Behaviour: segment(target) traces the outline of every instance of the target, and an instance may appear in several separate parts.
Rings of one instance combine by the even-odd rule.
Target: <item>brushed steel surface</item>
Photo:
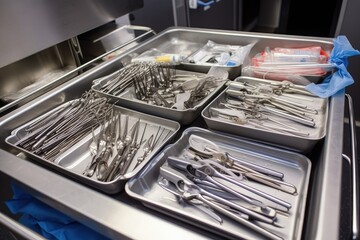
[[[350,164],[352,169],[351,173],[352,183],[352,209],[353,213],[352,218],[352,239],[359,239],[359,214],[360,216],[359,207],[359,174],[357,148],[357,142],[355,126],[354,107],[352,99],[349,94],[344,94],[348,101],[349,121],[351,144],[351,154],[352,158]]]
[[[120,176],[109,182],[98,181],[95,175],[90,178],[82,174],[86,167],[92,159],[89,147],[92,141],[92,134],[89,134],[76,143],[68,150],[63,153],[52,162],[31,152],[25,150],[14,144],[18,142],[23,136],[27,135],[25,129],[32,123],[53,112],[53,110],[13,130],[11,134],[5,141],[11,146],[21,152],[25,153],[27,157],[56,170],[63,174],[106,193],[113,194],[123,190],[126,182],[140,171],[162,147],[168,143],[176,134],[180,128],[180,124],[174,121],[157,117],[128,109],[115,106],[114,110],[121,113],[124,116],[129,116],[129,130],[139,118],[142,126],[147,124],[146,132],[144,135],[144,139],[148,139],[152,133],[155,136],[159,128],[166,129],[165,133],[155,147],[144,160],[136,169],[133,169],[135,161],[131,164],[128,171],[124,175]],[[100,127],[95,130],[95,136],[98,137]],[[134,159],[142,153],[140,150],[139,154],[135,155]],[[143,127],[138,131],[142,134]],[[170,133],[169,136],[165,134]]]
[[[142,210],[140,206],[126,199],[126,196],[109,196],[91,189],[81,184],[75,182],[35,164],[21,159],[5,151],[0,149],[0,154],[1,158],[0,165],[1,172],[24,185],[30,194],[54,208],[68,215],[74,219],[112,239],[172,239],[176,240],[191,239],[209,239],[210,235],[205,235],[196,231],[189,231],[189,227],[175,224],[167,218],[148,212]]]
[[[163,215],[158,215],[153,211],[143,207],[139,202],[123,194],[112,196],[105,195],[57,174],[41,166],[21,159],[13,154],[4,140],[13,129],[57,106],[66,101],[79,97],[79,94],[91,88],[92,80],[101,77],[114,71],[121,65],[121,60],[125,59],[127,52],[94,68],[54,89],[8,114],[0,118],[0,171],[27,186],[34,196],[95,230],[115,239],[123,238],[142,239],[149,239],[149,235],[158,239],[207,239],[212,238],[219,239],[219,237]],[[323,143],[313,150],[317,154],[310,156],[314,170],[309,188],[310,197],[308,203],[304,223],[303,233],[304,239],[338,239],[340,222],[341,184],[342,175],[341,166],[343,128],[338,126],[343,126],[344,108],[344,92],[339,92],[330,99],[327,133]],[[286,45],[287,41],[294,42],[305,45],[310,45],[315,41],[327,46],[331,43],[331,39],[255,33],[226,31],[206,29],[178,28],[169,28],[165,33],[172,32],[173,36],[180,35],[180,31],[195,41],[200,34],[205,39],[207,34],[216,40],[226,40],[230,43],[246,43],[245,39],[267,39],[267,43]],[[142,48],[146,49],[156,45],[150,38]],[[138,51],[141,47],[135,47]]]
[[[267,130],[250,126],[246,124],[242,125],[222,120],[224,119],[213,117],[211,116],[210,109],[213,107],[217,108],[221,103],[225,102],[227,94],[226,95],[226,90],[232,87],[228,87],[205,108],[204,109],[201,114],[210,129],[221,131],[240,136],[247,137],[273,144],[276,146],[303,153],[309,153],[312,149],[326,134],[328,110],[328,99],[324,99],[315,97],[295,95],[301,97],[301,99],[291,99],[291,101],[307,105],[309,108],[318,110],[318,114],[313,114],[309,115],[314,119],[315,125],[314,127],[310,127],[299,124],[295,124],[291,121],[272,116],[272,118],[282,122],[305,133],[309,133],[309,136],[299,136]],[[252,84],[259,82],[264,84],[269,83],[269,80],[265,80],[254,78],[241,76],[234,81],[239,82],[246,82]]]
[[[23,104],[39,96],[49,90],[48,85],[53,85],[55,81],[59,84],[77,75],[77,73],[69,74],[60,81],[61,77],[77,67],[71,52],[71,50],[67,42],[63,42],[47,49],[16,62],[8,65],[0,69],[0,113],[2,113],[9,109]]]
[[[19,236],[23,237],[25,239],[41,240],[45,240],[45,238],[40,235],[32,230],[24,226],[18,222],[11,218],[0,212],[0,223],[15,233]]]
[[[143,6],[143,0],[109,0],[105,1],[95,0],[83,0],[73,1],[69,0],[61,1],[36,0],[20,2],[21,1],[2,0],[0,3],[0,29],[2,36],[0,40],[0,51],[3,55],[0,59],[0,67],[2,67],[54,45],[111,21],[127,13]]]
[[[182,110],[174,109],[166,107],[149,104],[147,102],[138,100],[133,92],[133,86],[129,87],[122,93],[117,96],[111,94],[105,93],[101,91],[101,87],[107,82],[107,78],[105,76],[103,79],[95,80],[92,89],[96,92],[101,96],[106,97],[110,99],[117,104],[121,106],[157,116],[173,120],[178,122],[183,125],[187,125],[192,123],[196,118],[200,116],[201,112],[210,101],[216,97],[216,96],[223,88],[226,81],[221,84],[213,89],[209,94],[200,101],[199,101],[191,108],[186,109]],[[180,70],[177,70],[177,73],[184,75],[196,75],[198,76],[205,75],[200,73]]]
[[[180,204],[175,200],[173,195],[160,187],[157,183],[161,166],[167,165],[166,161],[169,156],[172,156],[180,158],[184,151],[189,145],[189,137],[193,134],[214,142],[217,145],[223,150],[238,158],[253,163],[284,173],[284,181],[296,185],[298,195],[295,196],[249,181],[245,183],[270,194],[290,203],[292,207],[289,211],[289,217],[284,217],[279,215],[277,221],[283,228],[279,229],[265,224],[261,226],[276,234],[284,239],[301,239],[301,233],[304,217],[308,185],[310,176],[311,164],[310,160],[303,155],[283,150],[230,137],[223,134],[216,133],[200,128],[193,127],[186,129],[181,137],[178,141],[159,153],[141,173],[129,181],[125,187],[127,193],[131,196],[141,201],[147,206],[167,214],[203,228],[209,231],[218,233],[225,237],[251,239],[261,239],[264,237],[245,227],[224,217],[224,222],[220,224],[194,208]],[[245,191],[246,195],[260,200],[272,207],[271,203]]]
[[[311,203],[308,210],[307,221],[305,221],[305,232],[304,239],[338,239],[339,235],[340,221],[341,192],[342,170],[342,151],[344,108],[345,98],[344,91],[340,91],[331,97],[330,104],[330,110],[328,118],[327,135],[326,135],[323,149],[316,149],[322,153],[316,160],[316,164],[314,164],[313,183],[310,190],[311,194],[309,201]]]

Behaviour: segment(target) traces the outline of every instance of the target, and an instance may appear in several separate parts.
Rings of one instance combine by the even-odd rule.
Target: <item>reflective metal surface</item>
[[[295,153],[251,142],[238,139],[222,134],[216,133],[200,128],[193,127],[185,130],[179,140],[164,150],[156,157],[151,162],[139,175],[135,177],[126,184],[126,192],[131,196],[141,201],[147,206],[156,210],[196,225],[209,231],[217,233],[230,238],[235,237],[247,239],[261,239],[265,237],[253,228],[251,230],[238,222],[235,223],[227,218],[220,224],[205,214],[178,200],[171,198],[172,194],[168,194],[158,184],[162,176],[162,170],[171,168],[167,171],[178,171],[169,162],[169,158],[181,159],[190,165],[190,160],[185,157],[188,148],[195,149],[191,144],[192,140],[201,138],[212,142],[218,146],[221,144],[221,149],[226,150],[239,159],[256,164],[259,166],[266,166],[267,169],[277,170],[284,174],[284,181],[294,184],[298,191],[294,195],[278,191],[263,185],[252,182],[249,179],[238,182],[247,186],[251,186],[280,199],[285,202],[290,203],[291,208],[286,210],[281,203],[274,204],[274,202],[268,201],[258,195],[246,191],[247,187],[233,188],[246,196],[250,196],[251,199],[256,199],[270,207],[275,205],[277,209],[282,209],[288,216],[284,217],[279,213],[276,218],[276,223],[282,226],[280,229],[268,224],[258,224],[263,228],[284,239],[301,239],[301,229],[303,224],[306,202],[307,189],[309,181],[311,166],[311,162],[305,156]],[[188,172],[183,175],[192,175],[189,179],[185,177],[186,180],[182,180],[185,185],[190,182],[189,188],[196,187],[195,183],[200,183],[195,181],[192,174]],[[232,203],[244,203],[244,201],[232,198]],[[228,192],[223,192],[217,196],[223,197]],[[235,187],[231,184],[227,184],[223,181],[227,187]],[[199,164],[199,158],[198,161],[191,161],[194,164]],[[201,183],[205,183],[204,179],[200,177]],[[168,181],[175,180],[169,176]],[[207,142],[205,149],[211,144]],[[217,174],[216,179],[220,178]],[[196,144],[202,144],[196,141]]]
[[[145,208],[137,201],[128,197],[124,193],[111,196],[100,193],[38,165],[32,162],[21,159],[14,154],[4,142],[5,137],[15,128],[68,100],[78,97],[82,92],[91,88],[92,80],[110,73],[120,65],[127,52],[122,55],[102,64],[19,108],[0,119],[0,171],[28,187],[30,193],[39,199],[99,232],[114,239],[147,239],[151,238],[162,239],[220,239],[220,237],[201,230]],[[303,233],[304,239],[338,239],[340,222],[341,185],[342,173],[341,168],[343,128],[338,127],[343,125],[344,109],[344,92],[340,92],[330,99],[327,133],[323,142],[314,147],[314,151],[309,158],[312,162],[314,168],[309,186],[310,190],[307,204],[308,208],[305,215]],[[270,40],[272,45],[279,44],[284,44],[288,41],[302,42],[310,44],[314,41],[319,41],[327,46],[332,39],[322,39],[281,35],[261,34],[241,32],[220,31],[204,29],[172,28],[168,30],[178,35],[180,31],[195,40],[198,33],[204,38],[210,35],[217,39],[230,43],[239,42],[246,37],[249,41],[257,38]],[[154,47],[153,42],[148,41],[149,45],[135,48],[137,50]],[[260,45],[260,50],[265,47]]]
[[[2,0],[0,3],[0,28],[2,35],[0,42],[0,51],[3,55],[0,59],[0,68],[63,41],[111,21],[118,17],[143,6],[143,0],[123,0],[119,1],[115,0],[102,1],[96,0],[86,1],[88,0],[73,1],[69,0],[63,1],[54,1],[38,0],[21,2],[8,0]]]
[[[338,239],[340,224],[341,187],[342,169],[342,150],[343,128],[338,126],[343,126],[344,110],[344,106],[345,98],[342,90],[331,98],[330,105],[330,109],[328,120],[328,126],[323,149],[314,149],[321,152],[319,158],[314,166],[313,179],[313,183],[310,195],[311,195],[309,208],[308,211],[308,220],[305,224],[305,239]]]
[[[16,221],[12,219],[4,214],[0,212],[0,224],[4,225],[5,226],[12,231],[25,239],[44,240],[45,240],[45,238],[29,229],[25,227]],[[15,236],[14,239],[16,239]]]

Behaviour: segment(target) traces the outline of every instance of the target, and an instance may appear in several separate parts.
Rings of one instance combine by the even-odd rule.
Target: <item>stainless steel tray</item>
[[[173,58],[178,59],[178,68],[186,70],[204,73],[208,72],[213,65],[219,68],[228,72],[229,78],[233,79],[240,75],[241,71],[241,63],[234,66],[228,66],[217,64],[193,63],[189,62],[189,57],[197,53],[200,49],[204,47],[203,39],[202,42],[185,40],[180,38],[172,38],[167,41],[160,44],[154,48],[149,49],[143,52],[138,56],[133,59],[137,61],[145,60],[156,61],[156,57],[161,57],[172,56]]]
[[[117,104],[124,107],[146,113],[165,118],[174,120],[178,122],[183,125],[191,124],[200,114],[203,109],[211,100],[215,98],[218,93],[224,88],[225,81],[217,87],[207,96],[197,103],[194,107],[183,110],[174,109],[166,107],[154,105],[137,99],[135,93],[134,87],[131,86],[117,97],[111,94],[105,93],[100,90],[103,85],[108,81],[106,76],[96,80],[95,79],[92,89],[101,96],[103,96],[113,100]],[[205,74],[190,71],[176,70],[176,72],[185,75],[195,75],[200,76]],[[110,77],[117,72],[113,72],[115,73],[109,75]]]
[[[135,58],[131,59],[135,61],[151,60],[156,61],[156,57],[167,56],[174,56],[176,61],[176,56],[179,56],[177,57],[179,61],[195,52],[203,46],[203,44],[198,42],[174,37],[158,45],[139,54],[137,53]]]
[[[220,94],[203,110],[201,114],[209,128],[217,131],[224,132],[240,136],[251,138],[272,144],[276,146],[303,153],[309,153],[318,141],[322,139],[326,135],[326,131],[328,112],[328,99],[301,95],[301,98],[297,99],[292,99],[296,102],[309,105],[319,113],[315,115],[311,115],[314,119],[315,125],[314,127],[310,127],[300,124],[296,124],[289,120],[280,120],[283,122],[290,126],[296,127],[298,129],[303,132],[309,133],[309,136],[299,136],[262,129],[253,127],[247,124],[241,125],[215,117],[210,115],[210,108],[219,106],[221,102],[224,102],[226,98],[226,91],[229,87]],[[261,83],[266,84],[273,83],[277,83],[279,82],[249,77],[241,76],[235,80],[236,82]],[[271,116],[275,119],[279,120],[277,116]]]
[[[0,152],[0,173],[30,187],[35,196],[55,208],[59,208],[76,220],[113,239],[145,239],[155,235],[159,239],[222,239],[211,232],[206,235],[202,235],[205,231],[174,219],[163,214],[157,214],[129,196],[124,191],[114,196],[110,196],[94,190],[85,185],[70,180],[62,174],[52,171],[33,161],[24,160],[16,155],[19,151],[5,143],[5,138],[9,136],[12,130],[61,104],[65,101],[80,97],[81,93],[90,89],[93,80],[117,70],[126,54],[122,55],[99,65],[91,70],[48,92],[7,115],[0,118],[1,131]],[[312,153],[309,157],[312,162],[312,179],[309,189],[303,231],[303,239],[338,239],[342,229],[340,219],[342,196],[342,180],[345,176],[342,172],[342,142],[343,130],[342,126],[344,114],[344,91],[340,91],[336,95],[332,96],[330,101],[328,125],[325,139],[313,149]],[[211,39],[232,44],[246,44],[249,39],[258,39],[257,44],[264,44],[257,49],[254,45],[255,53],[267,46],[297,46],[301,44],[309,46],[315,42],[324,45],[329,45],[333,42],[331,38],[321,38],[248,32],[228,31],[209,29],[174,27],[158,34],[168,36],[160,41],[168,41],[172,38],[185,39],[195,42],[199,39]],[[155,42],[151,38],[143,45],[133,48],[131,52],[137,51],[142,52],[158,43],[159,37]],[[115,212],[123,214],[115,214],[113,221],[109,221],[109,216],[113,216]],[[90,200],[92,204],[84,204]],[[42,179],[46,179],[45,183]]]
[[[198,50],[194,52],[190,55],[188,56],[180,62],[181,66],[185,69],[198,72],[207,73],[212,66],[215,66],[224,70],[228,72],[229,78],[230,79],[232,80],[240,75],[241,75],[242,64],[237,64],[233,66],[227,66],[224,64],[201,63],[192,63],[191,60],[190,60],[192,56],[196,55],[202,49],[198,49]]]
[[[89,162],[91,162],[92,158],[89,147],[92,141],[92,134],[87,135],[59,156],[52,162],[43,158],[14,144],[20,139],[23,138],[26,134],[25,130],[27,126],[55,110],[50,111],[17,128],[11,132],[11,135],[6,138],[5,142],[14,148],[24,153],[27,157],[58,171],[63,174],[104,192],[111,194],[119,192],[124,188],[126,181],[132,177],[140,171],[160,149],[172,139],[180,128],[180,126],[177,122],[153,116],[116,106],[114,106],[114,110],[121,112],[123,120],[127,114],[129,117],[129,129],[133,126],[138,119],[140,119],[140,135],[146,126],[146,130],[144,133],[144,140],[148,139],[153,134],[155,135],[160,127],[165,128],[167,134],[163,136],[153,150],[144,160],[139,166],[133,169],[136,161],[132,162],[127,172],[111,181],[107,182],[103,182],[96,179],[95,174],[91,178],[87,177],[82,174]],[[135,160],[138,156],[142,156],[142,148],[141,146],[134,158]],[[95,130],[95,137],[97,137],[100,131],[100,127]]]
[[[167,157],[172,156],[178,157],[183,154],[183,150],[189,146],[188,142],[190,135],[194,134],[212,141],[222,149],[228,152],[235,157],[240,157],[245,160],[283,172],[285,176],[285,181],[293,184],[297,187],[298,195],[292,195],[272,189],[256,185],[256,187],[291,203],[292,207],[289,212],[289,218],[279,216],[280,224],[285,227],[276,229],[267,226],[270,230],[285,239],[300,239],[301,237],[309,180],[311,168],[311,163],[309,159],[300,154],[242,140],[196,127],[192,127],[185,130],[179,140],[159,153],[145,169],[127,183],[125,187],[127,193],[132,197],[139,200],[146,206],[191,224],[223,236],[229,238],[237,239],[241,238],[248,239],[261,239],[263,237],[253,231],[226,218],[222,224],[215,221],[207,215],[190,206],[184,207],[178,204],[173,195],[160,187],[157,182],[159,175],[159,170],[162,165],[166,163]]]
[[[326,51],[330,51],[333,47],[333,43],[327,39],[319,39],[306,37],[296,36],[276,35],[272,34],[256,33],[244,32],[232,34],[228,31],[219,30],[213,31],[209,31],[208,29],[176,28],[171,28],[160,33],[147,41],[144,42],[137,47],[131,50],[131,54],[141,54],[147,50],[156,49],[163,52],[176,54],[181,53],[186,51],[185,55],[189,56],[189,52],[194,52],[199,48],[211,40],[217,43],[233,45],[239,45],[244,46],[253,43],[255,43],[249,54],[249,59],[258,53],[262,51],[267,47],[272,48],[281,46],[282,47],[307,47],[317,45],[322,47]],[[203,72],[207,72],[210,66],[202,66],[183,62],[178,66],[180,69]],[[242,66],[240,66],[229,68],[229,79],[233,80],[240,75]],[[189,46],[189,49],[184,50],[185,46]]]

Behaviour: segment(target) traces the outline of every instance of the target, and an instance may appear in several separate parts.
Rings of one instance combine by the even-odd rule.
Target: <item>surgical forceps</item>
[[[140,140],[140,142],[138,138],[140,125],[140,119],[138,119],[138,120],[135,124],[135,133],[134,133],[132,138],[133,138],[132,142],[129,146],[129,151],[126,157],[123,161],[123,164],[121,165],[120,174],[121,175],[125,174],[129,167],[134,157],[141,145],[143,140],[144,134],[145,133],[144,131]]]
[[[165,190],[176,196],[178,200],[179,204],[188,204],[195,207],[209,216],[214,219],[221,224],[223,223],[223,219],[208,207],[202,202],[194,199],[188,200],[184,199],[182,193],[181,193],[174,187],[170,185],[174,185],[171,183],[166,179],[162,177],[158,180],[158,184]]]
[[[229,162],[230,166],[232,164],[239,163],[244,165],[264,174],[272,176],[278,178],[283,179],[284,175],[283,173],[246,161],[236,158],[230,155],[229,153],[225,152],[222,153],[219,148],[216,144],[209,140],[193,134],[189,137],[189,148],[194,150],[198,153],[203,154],[203,156],[213,157],[213,156],[217,155],[217,158],[221,160],[223,162]]]
[[[116,134],[115,130],[116,120],[116,115],[114,118],[113,109],[110,114],[110,119],[105,119],[104,123],[100,127],[100,131],[97,139],[95,138],[94,129],[92,132],[93,140],[89,147],[91,152],[93,156],[92,160],[83,172],[84,176],[92,177],[96,171],[96,176],[98,180],[103,181],[105,177],[105,175],[108,170],[108,162],[111,157],[113,153],[114,142]]]
[[[278,236],[264,228],[259,226],[252,222],[242,217],[244,215],[238,215],[232,212],[218,204],[216,202],[237,210],[248,215],[249,219],[257,221],[265,221],[265,223],[274,224],[272,225],[276,226],[273,219],[270,219],[244,208],[239,205],[227,200],[222,198],[203,189],[198,186],[188,179],[181,173],[171,168],[163,165],[160,169],[160,175],[169,181],[174,184],[181,197],[186,201],[190,201],[194,199],[198,200],[209,206],[216,211],[223,214],[228,217],[245,226],[269,238],[278,240],[283,239]]]
[[[99,118],[101,119],[109,113],[109,105],[105,98],[98,98],[92,90],[83,94],[81,98],[65,105],[61,110],[57,110],[52,113],[46,115],[35,122],[28,127],[29,134],[15,144],[25,149],[50,161],[55,161],[57,156],[64,152],[86,135],[91,132],[92,129],[100,125],[99,119],[96,114],[100,112],[102,117]]]
[[[256,95],[246,94],[230,89],[226,90],[227,95],[240,100],[248,104],[248,105],[256,110],[266,111],[275,115],[289,119],[300,123],[309,126],[314,127],[315,125],[314,119],[306,114],[307,113],[313,114],[317,114],[317,111],[309,108],[305,105],[293,102],[290,102],[286,100],[272,97],[265,95]]]
[[[274,83],[270,82],[266,84],[258,83],[251,84],[247,82],[229,82],[228,86],[229,86],[240,89],[245,89],[250,92],[254,92],[271,94],[280,95],[289,94],[287,95],[298,94],[310,96],[315,96],[310,92],[305,89],[294,84],[288,81],[283,81],[278,83]]]
[[[142,155],[137,158],[137,162],[135,166],[134,165],[134,169],[142,163],[148,155],[149,154],[153,151],[158,144],[164,132],[165,128],[162,128],[162,131],[161,128],[161,126],[159,126],[157,132],[155,136],[152,134],[146,141],[142,149],[143,153]],[[170,129],[163,139],[163,141],[167,139],[167,138],[171,132]],[[160,133],[160,129],[161,131]]]
[[[114,179],[124,171],[123,169],[126,167],[126,161],[128,156],[131,152],[135,135],[139,126],[139,120],[134,124],[130,130],[131,131],[127,131],[128,127],[128,121],[129,117],[130,116],[126,115],[125,129],[122,135],[120,130],[119,135],[117,141],[116,139],[116,144],[117,154],[115,159],[113,159],[107,172],[105,177],[105,181],[111,181]],[[121,118],[118,119],[120,119],[118,124],[121,126]]]
[[[284,174],[278,171],[271,169],[252,163],[233,157],[229,153],[225,152],[226,153],[221,152],[218,146],[214,143],[209,140],[196,135],[191,135],[189,138],[189,147],[190,149],[204,157],[211,158],[216,160],[220,163],[224,165],[233,169],[232,172],[240,173],[256,181],[260,182],[264,184],[282,191],[293,195],[297,193],[297,188],[292,184],[283,181],[277,180],[279,179],[283,180]],[[291,208],[291,205],[281,201],[277,204],[279,204],[289,209]],[[259,195],[270,200],[278,201],[271,196],[267,196],[265,193],[265,196]],[[234,184],[239,183],[239,182],[232,179],[230,181],[235,181]],[[210,168],[210,174],[212,171]],[[245,188],[249,186],[245,186]],[[267,198],[270,197],[271,199]]]
[[[195,167],[189,164],[186,169],[188,173],[190,173],[192,177],[196,177],[196,178],[210,182],[224,190],[229,192],[251,203],[257,205],[253,201],[246,199],[243,194],[239,194],[239,193],[215,180],[214,177],[216,177],[224,180],[239,187],[271,201],[284,207],[288,210],[293,206],[289,203],[276,197],[243,183],[243,182],[236,180],[223,174],[222,174],[209,164],[205,164],[201,166]]]
[[[214,179],[213,177],[217,177],[229,182],[228,179],[229,177],[219,173],[219,172],[214,169],[207,163],[203,163],[200,165],[197,163],[192,163],[186,160],[181,159],[169,156],[167,160],[168,164],[173,167],[177,169],[181,170],[185,172],[187,178],[198,184],[209,185],[209,183],[214,187],[233,195],[238,199],[240,199],[247,203],[251,204],[251,210],[267,217],[275,219],[276,215],[276,211],[270,207],[267,206],[260,201],[256,199],[247,196],[233,189]]]
[[[240,109],[239,111],[235,106],[233,109],[230,105],[225,105],[226,109],[222,108],[217,108],[211,107],[209,110],[211,115],[219,117],[240,125],[244,125],[247,124],[257,128],[259,128],[271,131],[276,131],[278,132],[301,136],[309,136],[310,133],[302,132],[293,127],[280,122],[266,116],[260,113],[250,114]],[[265,119],[275,124],[265,123]]]

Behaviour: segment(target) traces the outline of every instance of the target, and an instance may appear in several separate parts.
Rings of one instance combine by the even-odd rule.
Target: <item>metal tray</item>
[[[298,191],[298,195],[292,195],[262,186],[258,185],[252,185],[266,192],[272,194],[292,204],[288,218],[279,216],[279,222],[285,228],[277,228],[266,226],[269,230],[286,239],[300,239],[301,235],[309,180],[311,168],[311,161],[304,156],[300,154],[246,141],[234,138],[226,135],[195,127],[192,127],[185,130],[179,140],[159,153],[143,171],[128,182],[125,187],[127,193],[132,197],[139,200],[146,206],[186,222],[223,236],[228,238],[237,239],[241,238],[248,239],[260,239],[264,237],[251,230],[224,217],[224,221],[221,225],[207,215],[188,205],[185,207],[178,204],[173,195],[160,187],[157,182],[159,175],[159,168],[166,163],[167,156],[174,156],[178,157],[183,154],[183,150],[189,146],[188,141],[190,135],[194,134],[212,141],[222,149],[228,152],[235,157],[240,157],[245,160],[283,172],[285,176],[284,180],[295,185]]]
[[[108,196],[99,191],[94,191],[86,185],[72,181],[55,171],[51,171],[42,164],[37,164],[33,161],[23,159],[16,155],[19,151],[5,143],[5,138],[9,136],[12,130],[67,101],[81,96],[82,92],[90,89],[93,80],[117,70],[126,54],[124,54],[99,65],[89,71],[67,82],[8,114],[0,118],[1,131],[0,152],[0,172],[30,187],[34,194],[52,207],[57,208],[61,205],[61,209],[75,219],[113,239],[121,239],[125,238],[138,239],[151,238],[148,236],[157,236],[164,239],[174,238],[179,239],[224,239],[210,232],[206,235],[200,236],[205,231],[162,214],[154,214],[153,210],[145,208],[140,202],[128,196],[124,191],[114,196]],[[314,148],[310,156],[312,163],[312,173],[308,193],[308,198],[302,236],[303,239],[337,239],[342,230],[340,218],[341,208],[341,186],[342,179],[348,177],[342,173],[342,142],[343,130],[342,126],[344,114],[344,90],[331,97],[326,135],[324,140]],[[244,44],[251,39],[258,39],[258,44],[264,43],[256,52],[267,46],[297,46],[301,44],[305,46],[320,42],[323,46],[332,44],[332,39],[285,35],[228,31],[209,29],[173,27],[158,34],[169,38],[161,38],[162,41],[167,41],[171,38],[188,39],[195,43],[199,39],[215,39],[232,44]],[[150,40],[146,43],[131,50],[141,52],[152,45],[158,44],[159,37],[156,41]],[[109,217],[116,213],[121,213],[116,215],[113,221],[109,221]],[[90,200],[92,204],[84,204]],[[139,223],[142,227],[139,232]],[[45,183],[42,179],[46,179]]]
[[[211,107],[216,107],[220,105],[220,103],[225,101],[226,97],[226,90],[230,88],[228,87],[220,94],[203,110],[201,114],[209,128],[217,131],[224,132],[257,140],[272,144],[276,146],[303,153],[308,153],[312,150],[316,143],[324,137],[326,133],[326,129],[328,113],[328,99],[309,96],[301,96],[301,99],[296,99],[295,101],[303,104],[307,102],[315,109],[318,111],[318,115],[311,115],[314,119],[315,124],[314,128],[299,124],[295,124],[289,120],[283,122],[290,126],[295,127],[301,131],[309,133],[309,136],[297,136],[290,134],[277,132],[256,128],[249,125],[240,125],[228,121],[224,121],[223,119],[211,116],[209,111]],[[276,81],[266,80],[256,78],[241,76],[234,81],[238,82],[259,83],[267,84],[272,83],[280,83]],[[275,120],[280,118],[273,116]]]
[[[140,171],[160,149],[172,139],[180,128],[179,123],[170,120],[157,117],[115,106],[114,105],[115,110],[121,112],[124,120],[125,115],[129,115],[129,130],[133,124],[140,118],[140,128],[139,132],[141,133],[147,123],[146,131],[144,135],[144,140],[148,139],[152,133],[155,135],[160,127],[164,128],[170,133],[161,139],[154,149],[139,166],[134,169],[135,164],[134,160],[128,169],[133,169],[126,172],[126,173],[109,182],[98,181],[95,176],[91,177],[85,177],[82,173],[92,158],[89,148],[92,141],[92,133],[86,136],[65,152],[56,158],[54,162],[49,161],[14,144],[21,138],[26,135],[25,130],[27,126],[46,115],[56,110],[51,111],[19,127],[12,131],[10,136],[5,139],[5,142],[14,148],[24,153],[28,157],[56,170],[70,177],[90,186],[100,190],[106,193],[113,194],[123,190],[126,181],[132,177]],[[142,148],[141,146],[134,159],[142,155]],[[100,130],[99,128],[95,130],[95,137],[99,134]]]
[[[107,97],[117,104],[121,106],[157,116],[165,118],[174,120],[178,122],[183,125],[191,124],[200,114],[203,109],[211,100],[215,98],[218,93],[224,88],[225,81],[217,87],[207,96],[199,102],[192,108],[181,110],[168,108],[166,107],[149,104],[143,101],[136,99],[135,91],[133,86],[130,87],[118,96],[116,96],[100,91],[101,87],[107,82],[107,77],[102,77],[102,78],[95,80],[92,89],[101,96]],[[176,72],[186,75],[206,75],[204,74],[195,72],[180,70],[176,70]],[[112,73],[108,76],[110,77],[117,72]]]
[[[250,52],[248,57],[251,58],[267,47],[272,48],[281,46],[282,47],[307,47],[316,45],[320,46],[325,50],[330,52],[333,47],[333,43],[327,39],[320,39],[298,36],[298,37],[283,35],[278,35],[261,33],[239,32],[231,32],[222,30],[210,31],[207,29],[196,28],[198,29],[186,28],[170,28],[160,33],[131,50],[130,54],[141,54],[148,50],[156,49],[162,52],[176,54],[181,53],[186,49],[185,55],[190,56],[189,52],[194,52],[211,40],[217,43],[233,45],[239,45],[244,46],[253,43],[255,43]],[[180,69],[203,72],[207,72],[209,70],[209,66],[203,66],[181,62],[182,63],[178,66]],[[242,65],[240,66],[228,68],[229,75],[229,79],[233,80],[241,74]]]
[[[194,42],[177,38],[171,38],[170,40],[160,44],[154,48],[149,49],[141,53],[137,56],[134,60],[138,61],[142,59],[149,59],[154,61],[155,57],[162,56],[177,56],[178,61],[178,68],[186,70],[204,73],[208,72],[213,65],[224,70],[229,73],[229,79],[233,80],[235,78],[240,75],[241,71],[241,64],[234,66],[227,66],[216,64],[193,63],[189,62],[189,57],[197,53],[200,49],[204,47],[203,39],[201,43],[197,41]]]
[[[132,59],[136,61],[147,60],[155,60],[156,57],[164,55],[173,56],[178,56],[179,61],[195,52],[203,46],[203,44],[202,43],[185,40],[178,38],[174,37],[176,38],[172,38],[165,42],[161,43],[157,46],[147,50],[143,52],[136,56],[136,57]]]

